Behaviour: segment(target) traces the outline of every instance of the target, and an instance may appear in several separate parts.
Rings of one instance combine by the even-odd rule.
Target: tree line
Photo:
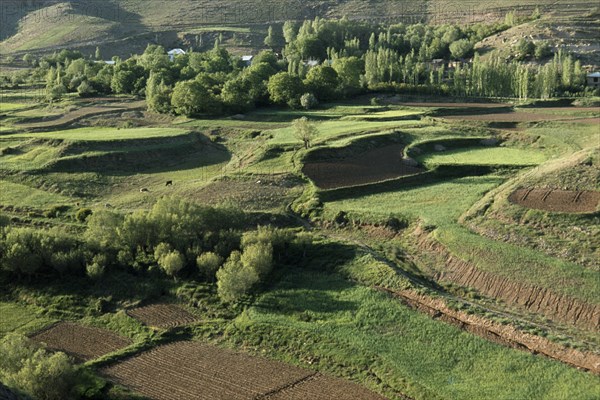
[[[86,275],[91,279],[100,279],[113,269],[129,270],[133,273],[156,274],[173,278],[186,277],[200,281],[217,284],[219,297],[226,302],[235,302],[267,281],[274,265],[300,259],[310,244],[310,237],[287,230],[263,227],[248,231],[249,218],[241,211],[228,208],[214,208],[171,198],[162,198],[148,211],[141,210],[125,215],[108,210],[98,210],[87,216],[85,234],[78,235],[55,229],[48,230],[9,226],[7,219],[0,221],[0,270],[14,280],[31,280],[49,276]]]
[[[561,51],[553,54],[547,43],[522,40],[515,45],[510,59],[502,58],[496,53],[480,57],[474,50],[475,43],[516,23],[514,15],[503,23],[463,25],[453,25],[397,24],[388,26],[356,21],[316,19],[299,23],[288,21],[280,27],[270,27],[264,43],[272,49],[259,52],[248,65],[215,42],[214,48],[204,52],[192,52],[177,56],[172,62],[162,46],[149,45],[144,53],[125,60],[114,58],[114,65],[85,59],[80,52],[65,50],[39,61],[28,58],[28,62],[35,64],[34,78],[45,80],[48,100],[55,101],[68,92],[77,92],[81,97],[103,94],[131,94],[146,97],[149,109],[156,112],[195,116],[245,112],[256,107],[272,104],[311,108],[319,103],[340,99],[369,91],[389,91],[467,96],[513,97],[518,98],[579,95],[585,92],[585,75],[578,60]]]

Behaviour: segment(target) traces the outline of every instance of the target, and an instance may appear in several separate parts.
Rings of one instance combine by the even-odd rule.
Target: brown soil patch
[[[32,336],[32,340],[45,343],[47,347],[53,350],[62,351],[82,361],[87,361],[118,350],[129,345],[131,341],[105,329],[87,327],[72,323],[66,322],[61,322]]]
[[[423,172],[422,169],[402,164],[403,145],[397,144],[375,149],[340,160],[308,162],[303,166],[303,171],[319,188],[330,189],[372,183],[418,173]]]
[[[545,189],[518,189],[509,196],[509,200],[513,203],[529,208],[554,212],[583,213],[595,212],[600,202],[600,192],[592,191],[572,191]]]
[[[161,346],[137,355],[103,370],[106,375],[118,383],[127,386],[143,395],[155,400],[187,399],[226,400],[271,398],[281,391],[301,384],[309,378],[315,376],[315,372],[286,364],[191,341],[184,341]],[[318,392],[307,392],[306,398],[320,398]],[[347,385],[352,386],[351,390],[357,393],[360,387],[343,382]],[[373,395],[369,397],[360,397],[366,399],[381,399]]]
[[[166,328],[184,325],[192,323],[197,320],[197,318],[179,306],[171,304],[156,304],[137,308],[128,311],[127,314],[137,320],[150,327]]]

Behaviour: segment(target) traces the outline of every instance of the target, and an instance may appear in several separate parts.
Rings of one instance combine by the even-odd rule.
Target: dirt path
[[[14,126],[19,129],[36,131],[34,130],[49,130],[63,128],[68,126],[83,119],[96,116],[121,112],[140,110],[144,110],[146,106],[145,100],[138,100],[140,101],[126,102],[116,102],[106,105],[87,106],[67,113],[55,119],[50,119],[38,122],[21,124],[15,124]]]

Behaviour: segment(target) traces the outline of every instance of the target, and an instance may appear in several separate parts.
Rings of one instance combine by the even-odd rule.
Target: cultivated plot
[[[129,340],[104,329],[87,327],[72,323],[66,322],[61,322],[32,336],[32,339],[46,344],[50,349],[55,350],[62,351],[80,360],[87,361],[118,350],[130,344]]]

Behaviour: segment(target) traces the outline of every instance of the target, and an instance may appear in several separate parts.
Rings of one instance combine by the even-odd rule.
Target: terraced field
[[[128,315],[137,320],[150,327],[166,328],[189,324],[197,320],[197,318],[182,308],[178,306],[170,304],[154,304],[152,305],[136,308],[128,311]]]
[[[194,342],[178,342],[147,351],[103,370],[105,374],[117,382],[132,388],[144,395],[157,400],[169,400],[175,398],[217,400],[235,400],[263,398],[287,398],[287,389],[294,393],[303,393],[310,398],[323,398],[322,385],[327,384],[329,393],[340,393],[346,390],[350,391],[352,399],[384,399],[352,384],[336,379],[317,377],[316,382],[306,383],[310,378],[315,377],[315,372],[285,364]]]
[[[86,327],[81,325],[67,322],[61,322],[32,336],[32,339],[45,344],[51,349],[65,352],[79,360],[85,361],[93,359],[120,349],[130,344],[129,340],[103,329]]]

